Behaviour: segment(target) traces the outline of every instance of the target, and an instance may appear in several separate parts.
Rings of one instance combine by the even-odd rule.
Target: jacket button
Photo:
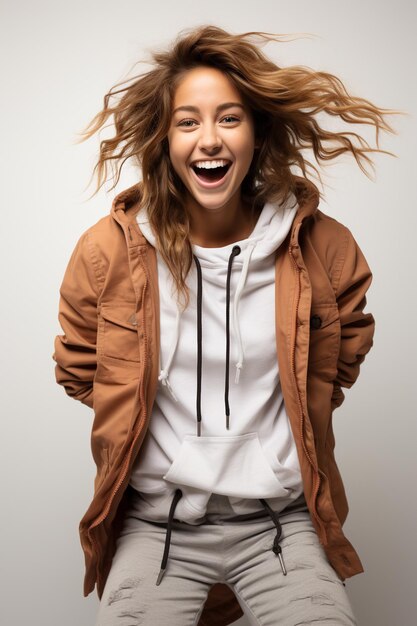
[[[321,327],[322,321],[319,315],[315,314],[310,319],[310,327],[313,329],[317,329]]]

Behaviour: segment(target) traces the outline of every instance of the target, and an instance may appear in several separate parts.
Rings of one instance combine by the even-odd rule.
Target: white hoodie
[[[249,238],[218,248],[192,247],[201,267],[201,281],[195,261],[186,280],[191,294],[189,307],[181,315],[174,296],[172,276],[157,249],[161,337],[160,380],[147,433],[132,470],[130,483],[141,495],[135,509],[143,519],[166,522],[175,489],[180,488],[183,494],[175,510],[176,519],[192,524],[201,523],[211,493],[226,495],[236,516],[263,509],[258,498],[268,498],[274,511],[280,512],[303,493],[303,485],[295,443],[284,404],[279,377],[275,332],[275,253],[288,233],[298,208],[296,197],[291,195],[285,206],[266,203]],[[137,214],[137,222],[145,238],[155,247],[156,242],[144,208]],[[198,284],[201,290],[201,341],[198,340]],[[226,325],[228,272],[230,276],[229,334]],[[228,338],[231,369],[228,377],[227,342]],[[228,430],[226,416],[230,412]]]

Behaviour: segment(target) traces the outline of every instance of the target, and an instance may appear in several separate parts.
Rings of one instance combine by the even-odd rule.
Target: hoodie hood
[[[202,267],[208,267],[228,263],[234,246],[239,245],[241,251],[234,261],[234,267],[242,267],[245,263],[245,257],[249,255],[252,263],[264,259],[277,249],[287,234],[297,211],[298,205],[296,197],[292,193],[285,205],[276,205],[268,202],[264,204],[254,229],[248,237],[222,247],[203,247],[192,243],[192,251],[198,258]],[[149,223],[146,208],[141,208],[136,217],[141,232],[152,246],[156,247],[156,238]],[[250,254],[244,252],[250,247]]]

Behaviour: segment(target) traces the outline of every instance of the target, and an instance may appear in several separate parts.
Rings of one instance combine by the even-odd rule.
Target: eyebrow
[[[229,102],[218,105],[216,108],[216,112],[218,112],[228,108],[235,107],[239,107],[243,109],[244,111],[244,107],[241,103],[235,102]],[[175,113],[181,110],[194,112],[198,113],[199,112],[199,108],[194,106],[189,105],[185,105],[183,106],[178,107],[172,112]]]

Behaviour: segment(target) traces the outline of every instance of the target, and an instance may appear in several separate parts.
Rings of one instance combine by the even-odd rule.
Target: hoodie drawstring
[[[202,277],[201,266],[197,256],[193,255],[197,270],[197,400],[197,404],[196,408],[197,412],[197,436],[201,436],[201,398],[202,344]],[[230,280],[233,261],[234,257],[241,253],[241,248],[236,245],[233,248],[229,258],[226,283],[226,360],[225,383],[225,404],[226,428],[229,430],[230,409],[228,396],[229,392],[229,372],[230,350],[230,325],[229,321],[230,315]]]
[[[176,506],[183,495],[181,489],[176,489],[171,504],[168,519],[164,550],[160,570],[157,578],[156,585],[160,584],[165,573],[167,566],[171,536],[171,527]],[[287,571],[282,556],[282,549],[279,543],[282,529],[279,519],[278,514],[274,512],[264,499],[260,498],[259,500],[275,524],[277,531],[272,548],[272,551],[278,556],[283,575],[287,575]]]
[[[225,391],[224,395],[225,403],[226,425],[228,431],[230,426],[229,422],[230,418],[229,393],[229,372],[230,350],[230,283],[232,266],[234,257],[241,253],[241,249],[239,246],[233,246],[231,254],[229,258],[227,275],[226,286],[226,359],[225,382]]]
[[[194,256],[197,272],[197,382],[196,401],[197,423],[197,435],[201,437],[201,422],[202,418],[201,413],[201,393],[202,371],[202,275],[200,262],[195,255]]]
[[[244,253],[244,260],[242,269],[236,289],[233,305],[233,314],[234,326],[238,342],[238,361],[236,364],[235,384],[239,384],[240,371],[243,366],[243,360],[244,356],[238,314],[238,306],[241,295],[246,282],[251,256],[256,244],[254,243],[250,243]]]

